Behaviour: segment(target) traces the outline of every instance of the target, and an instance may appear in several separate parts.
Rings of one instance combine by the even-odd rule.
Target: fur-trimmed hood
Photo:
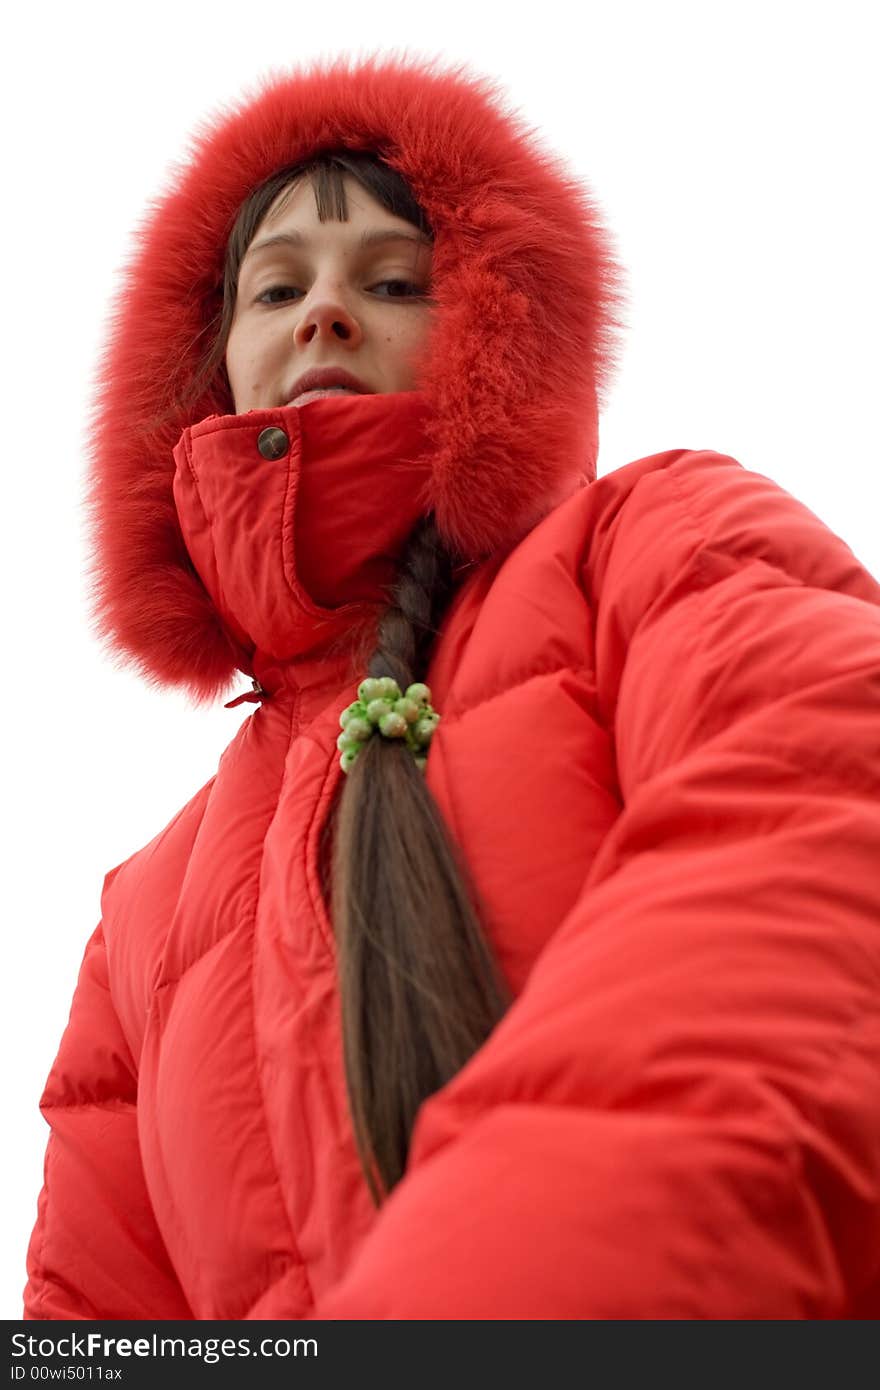
[[[444,539],[465,561],[483,558],[518,541],[559,501],[596,476],[597,421],[615,365],[623,276],[587,193],[507,107],[493,82],[431,61],[376,56],[341,60],[273,76],[197,129],[188,154],[137,230],[135,251],[123,273],[123,290],[97,374],[89,486],[95,628],[117,654],[155,683],[185,686],[200,699],[223,689],[241,663],[184,542],[173,494],[174,451],[183,431],[209,416],[234,412],[222,373],[186,417],[168,408],[168,381],[193,381],[220,298],[227,237],[241,202],[272,173],[324,149],[372,150],[407,179],[436,236],[431,290],[436,302],[430,359],[419,385],[427,407],[423,464],[430,469],[426,497]]]

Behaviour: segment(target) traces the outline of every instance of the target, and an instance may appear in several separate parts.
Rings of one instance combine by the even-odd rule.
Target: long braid
[[[485,1040],[510,1003],[510,994],[482,934],[469,878],[421,773],[403,744],[376,737],[367,742],[345,780],[339,808],[333,866],[333,919],[338,948],[344,1060],[349,1102],[361,1164],[376,1205],[381,1201],[377,1178],[387,1194],[404,1173],[414,1118],[422,1102],[455,1074]],[[376,647],[367,664],[367,675],[392,677],[402,689],[424,675],[431,644],[453,589],[453,565],[430,516],[415,527],[403,557],[392,601],[379,623]]]

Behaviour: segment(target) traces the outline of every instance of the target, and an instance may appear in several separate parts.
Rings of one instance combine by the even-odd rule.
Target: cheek
[[[226,369],[237,411],[259,407],[261,402],[260,394],[277,373],[279,358],[283,358],[284,354],[272,334],[246,321],[233,322],[227,341],[225,356]]]
[[[225,363],[228,377],[234,392],[239,387],[242,377],[244,356],[243,349],[243,338],[241,333],[234,325],[228,336],[225,354]]]
[[[389,345],[393,349],[399,376],[404,390],[414,385],[420,361],[428,352],[431,328],[431,318],[427,315],[413,315],[413,321],[402,325]]]

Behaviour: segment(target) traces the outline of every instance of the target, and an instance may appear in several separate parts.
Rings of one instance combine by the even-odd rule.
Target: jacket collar
[[[402,550],[416,522],[427,512],[425,493],[431,469],[417,458],[423,449],[426,404],[420,391],[319,399],[303,407],[290,406],[235,415],[213,415],[184,430],[174,450],[176,468],[172,492],[187,553],[212,602],[241,669],[264,683],[277,663],[302,662],[333,643],[335,652],[344,651],[385,607]]]

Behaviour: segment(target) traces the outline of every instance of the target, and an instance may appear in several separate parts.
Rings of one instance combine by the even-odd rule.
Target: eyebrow
[[[394,241],[405,241],[429,248],[432,244],[430,239],[415,231],[411,233],[390,229],[374,229],[363,232],[358,243],[359,250]],[[253,244],[246,252],[246,256],[281,245],[303,248],[308,248],[311,244],[310,239],[298,231],[273,235]]]

